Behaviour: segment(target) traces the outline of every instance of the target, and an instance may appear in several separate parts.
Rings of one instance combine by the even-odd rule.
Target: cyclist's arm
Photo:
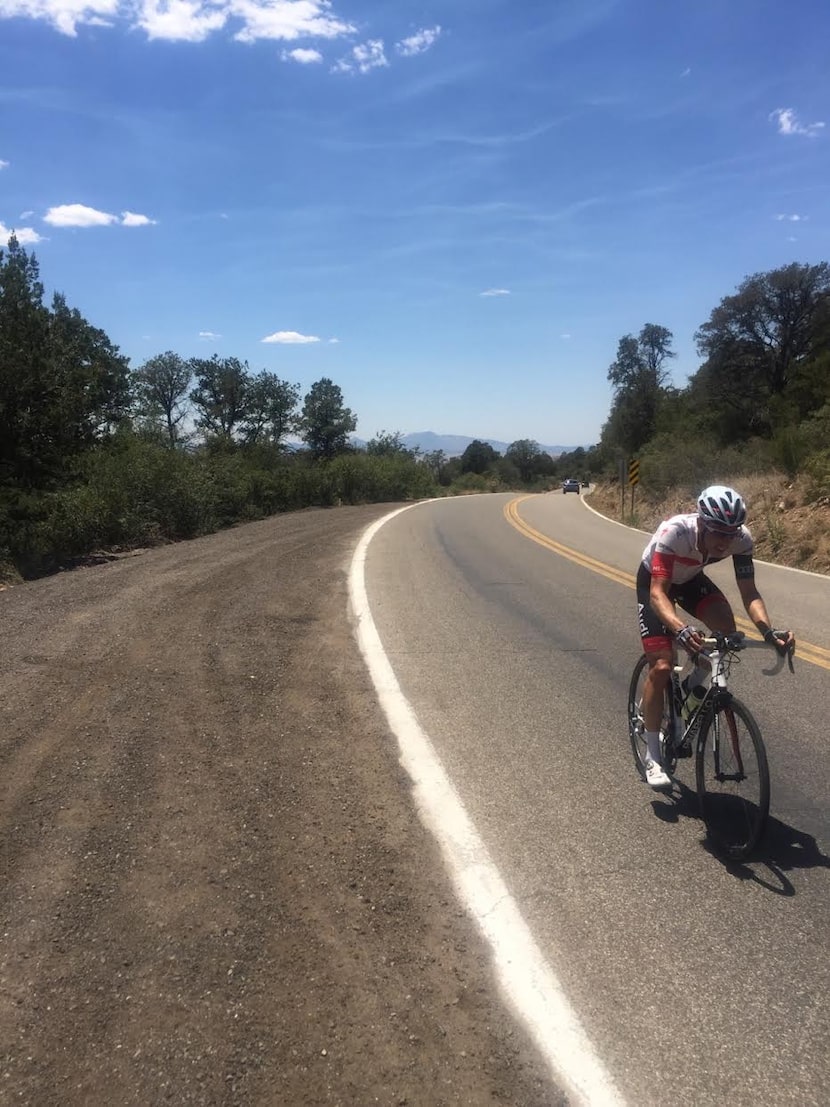
[[[764,601],[755,584],[754,575],[751,558],[745,559],[750,562],[748,568],[742,564],[743,559],[735,558],[736,581],[745,609],[761,634],[764,638],[773,627]],[[794,643],[794,637],[790,631],[777,631],[775,637],[779,639],[783,647]]]
[[[737,584],[745,610],[762,635],[772,626],[763,598],[758,590],[753,577],[742,578],[738,576]]]
[[[649,598],[651,606],[665,627],[675,635],[685,624],[677,615],[675,606],[668,593],[671,581],[667,578],[652,575]]]

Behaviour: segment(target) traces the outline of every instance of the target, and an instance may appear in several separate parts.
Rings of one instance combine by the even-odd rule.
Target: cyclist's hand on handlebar
[[[694,655],[700,652],[704,647],[704,639],[700,629],[690,625],[686,625],[677,631],[676,637],[679,644],[685,648],[690,655]]]
[[[795,647],[795,638],[790,630],[782,630],[769,628],[764,634],[764,639],[768,644],[772,645],[781,656],[786,656],[794,651]]]

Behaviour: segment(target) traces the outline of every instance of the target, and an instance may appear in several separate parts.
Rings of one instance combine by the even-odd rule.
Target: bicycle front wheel
[[[718,853],[735,860],[744,859],[754,850],[763,835],[769,810],[770,786],[768,765],[760,729],[748,709],[737,699],[732,698],[716,705],[703,719],[696,754],[696,781],[702,816],[710,841]]]

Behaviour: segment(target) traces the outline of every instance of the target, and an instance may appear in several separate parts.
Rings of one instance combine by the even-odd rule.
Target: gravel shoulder
[[[435,843],[419,822],[397,754],[353,636],[347,609],[347,569],[361,532],[395,505],[297,512],[99,566],[17,586],[0,593],[0,822],[0,920],[0,1101],[48,1106],[62,1104],[514,1104],[522,1107],[565,1103],[522,1029],[502,1003],[484,942],[456,901]]]

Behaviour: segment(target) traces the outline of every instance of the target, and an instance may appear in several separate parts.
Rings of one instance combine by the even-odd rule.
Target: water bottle
[[[683,698],[681,713],[683,720],[687,723],[703,701],[706,695],[706,689],[704,685],[699,683],[690,688],[689,685],[689,677],[681,682],[681,687]]]

